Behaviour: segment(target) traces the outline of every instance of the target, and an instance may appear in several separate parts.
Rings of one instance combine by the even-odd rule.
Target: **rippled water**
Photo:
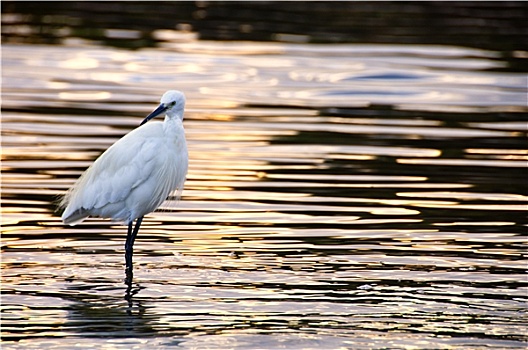
[[[191,42],[167,44],[162,48],[130,51],[92,46],[3,45],[2,182],[2,329],[4,349],[101,349],[164,348],[176,346],[186,349],[319,349],[524,348],[527,339],[526,220],[527,197],[526,184],[526,74],[500,72],[505,64],[495,52],[456,47],[388,45],[316,45]],[[187,94],[186,130],[190,154],[190,169],[182,200],[147,216],[135,246],[135,282],[130,301],[124,298],[124,226],[95,218],[73,228],[61,224],[54,202],[98,155],[142,120],[166,89],[179,89]]]

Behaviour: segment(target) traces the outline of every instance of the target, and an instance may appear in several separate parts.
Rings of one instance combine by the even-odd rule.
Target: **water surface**
[[[194,41],[135,51],[73,44],[63,46],[3,45],[2,182],[2,329],[4,349],[128,349],[139,348],[282,349],[391,348],[516,349],[526,346],[527,281],[526,276],[526,142],[526,74],[500,71],[505,65],[497,52],[449,46],[279,44]],[[168,201],[161,210],[147,216],[135,246],[135,282],[130,300],[124,299],[124,226],[95,218],[75,227],[62,225],[54,203],[96,157],[120,137],[137,126],[168,88],[183,90],[188,99],[185,123],[190,155],[190,170],[181,202]]]

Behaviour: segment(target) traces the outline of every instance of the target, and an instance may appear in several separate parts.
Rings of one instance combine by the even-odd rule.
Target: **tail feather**
[[[65,224],[71,225],[72,226],[80,223],[86,219],[89,215],[89,213],[83,208],[78,209],[73,212],[69,212],[67,207],[64,213],[63,213],[61,218]]]

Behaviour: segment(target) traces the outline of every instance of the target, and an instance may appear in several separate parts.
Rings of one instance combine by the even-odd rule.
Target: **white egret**
[[[107,218],[122,221],[129,226],[125,246],[126,282],[131,284],[133,273],[132,255],[134,242],[144,216],[155,210],[171,195],[180,196],[186,178],[188,166],[188,154],[183,125],[185,98],[183,92],[171,90],[162,95],[160,106],[146,117],[139,127],[130,132],[112,145],[85,171],[62,199],[60,206],[65,208],[61,218],[65,224],[76,225],[89,216]],[[145,123],[163,112],[167,113],[163,122]]]

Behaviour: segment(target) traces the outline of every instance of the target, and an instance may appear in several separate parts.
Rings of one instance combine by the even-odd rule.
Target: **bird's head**
[[[183,113],[186,101],[185,96],[182,92],[175,90],[170,90],[165,92],[160,101],[160,105],[142,121],[141,126],[147,122],[151,119],[165,112],[166,115],[170,117],[178,117],[183,120]]]

